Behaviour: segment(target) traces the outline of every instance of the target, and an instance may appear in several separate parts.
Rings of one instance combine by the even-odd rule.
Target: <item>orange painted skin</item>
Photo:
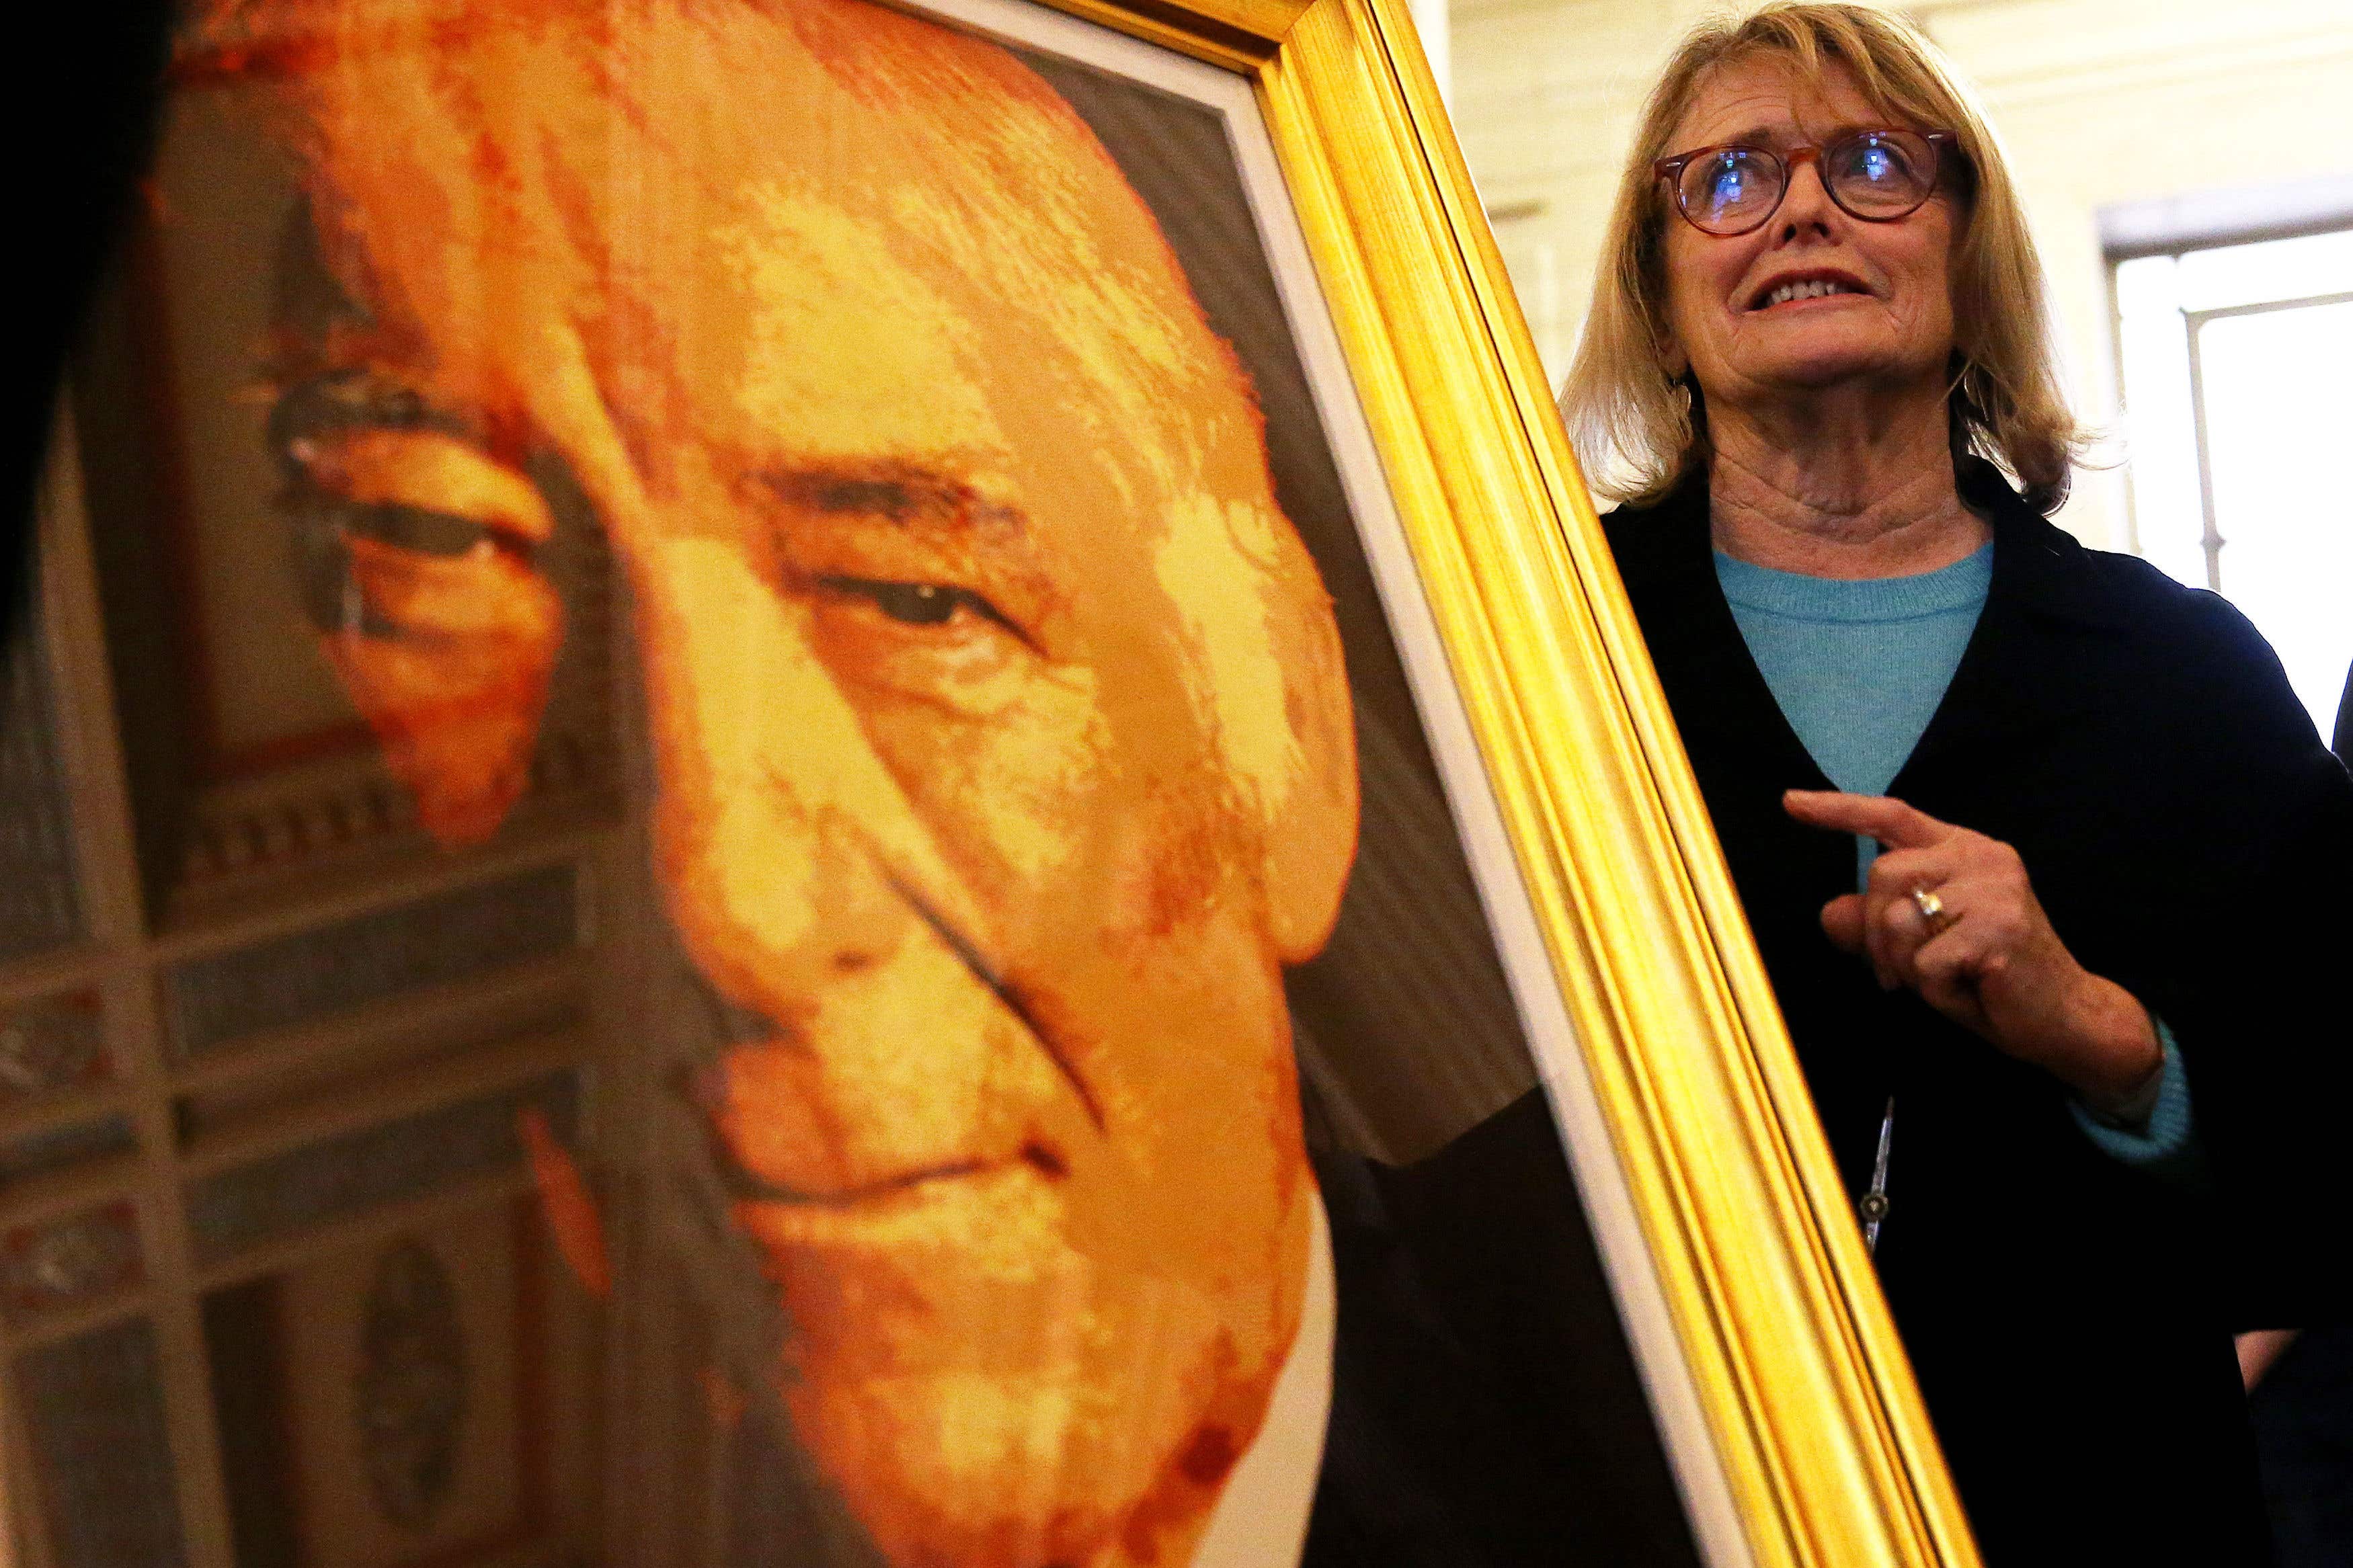
[[[322,649],[382,742],[390,766],[411,785],[423,826],[447,843],[470,842],[491,834],[525,789],[562,633],[562,607],[552,586],[524,564],[530,552],[552,540],[555,524],[547,504],[520,475],[485,465],[466,445],[445,435],[357,429],[327,439],[298,437],[292,455],[320,490],[359,505],[399,507],[430,496],[437,509],[480,527],[480,537],[460,554],[434,554],[364,537],[350,540],[343,626],[322,636]],[[376,627],[399,627],[397,638],[373,633]]]
[[[857,0],[694,0],[464,6],[412,0],[253,0],[211,16],[185,65],[254,90],[308,174],[319,253],[352,309],[298,346],[308,373],[414,393],[434,420],[308,435],[301,481],[336,497],[474,521],[480,540],[429,558],[387,545],[351,552],[367,618],[330,637],[332,659],[437,832],[454,844],[488,833],[511,801],[562,629],[531,557],[547,522],[524,458],[563,463],[626,574],[655,773],[655,872],[683,948],[708,984],[757,1027],[718,1056],[698,1088],[733,1182],[733,1221],[755,1242],[791,1327],[774,1378],[801,1440],[888,1560],[907,1566],[1182,1563],[1259,1424],[1299,1322],[1313,1219],[1281,971],[1323,946],[1356,848],[1356,781],[1348,695],[1327,595],[1270,487],[1260,415],[1229,350],[1209,332],[1154,220],[1069,108],[997,46]]]
[[[602,1302],[611,1297],[612,1277],[599,1206],[578,1164],[554,1131],[543,1110],[529,1106],[517,1113],[517,1131],[533,1172],[534,1186],[552,1235],[575,1279],[596,1300]]]

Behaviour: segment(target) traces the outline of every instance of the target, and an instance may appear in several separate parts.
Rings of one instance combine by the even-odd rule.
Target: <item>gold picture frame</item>
[[[1254,85],[1540,923],[1749,1552],[1757,1564],[1973,1565],[1978,1554],[1818,1121],[1793,1050],[1504,267],[1402,0],[1238,0],[1229,4],[1046,0],[1047,4],[1246,76]]]

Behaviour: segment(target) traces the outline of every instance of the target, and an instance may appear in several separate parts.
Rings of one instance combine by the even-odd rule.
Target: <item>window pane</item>
[[[2195,425],[2185,320],[2178,306],[2178,258],[2161,255],[2122,262],[2116,274],[2124,392],[2123,429],[2128,458],[2136,549],[2159,568],[2192,587],[2211,586],[2203,542],[2204,521],[2197,464]]]
[[[2114,275],[2119,311],[2129,321],[2152,315],[2178,315],[2180,308],[2179,294],[2179,258],[2172,256],[2149,256],[2118,262]]]
[[[2269,637],[2323,733],[2330,729],[2353,654],[2353,615],[2348,614],[2348,593],[2353,586],[2353,503],[2328,458],[2343,451],[2353,428],[2353,386],[2344,368],[2353,362],[2353,302],[2213,319],[2200,328],[2199,348],[2218,531],[2225,542],[2221,559],[2221,588]]]
[[[2177,284],[2180,307],[2191,312],[2353,290],[2353,230],[2284,239],[2191,251],[2180,257]]]

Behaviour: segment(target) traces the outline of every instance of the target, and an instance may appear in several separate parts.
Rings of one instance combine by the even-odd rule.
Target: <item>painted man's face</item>
[[[300,508],[331,524],[343,575],[324,647],[438,836],[458,843],[492,831],[519,793],[564,626],[539,564],[565,494],[603,529],[626,584],[655,774],[655,871],[682,949],[732,1026],[692,1082],[737,1226],[754,1240],[789,1326],[774,1378],[805,1445],[887,1557],[913,1564],[1177,1561],[1258,1422],[1297,1324],[1312,1214],[1280,970],[1323,945],[1355,846],[1356,780],[1346,688],[1327,597],[1270,487],[1256,407],[1142,205],[1068,108],[997,46],[853,0],[630,6],[533,5],[426,16],[413,0],[293,0],[230,13],[311,184],[310,252],[345,306],[286,322],[289,386],[276,423]]]

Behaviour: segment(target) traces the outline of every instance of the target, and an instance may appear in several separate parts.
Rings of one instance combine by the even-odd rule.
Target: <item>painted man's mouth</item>
[[[1067,1175],[1068,1164],[1060,1152],[1040,1140],[1032,1139],[1008,1156],[951,1159],[838,1185],[805,1185],[760,1174],[739,1159],[718,1121],[714,1069],[681,1068],[673,1081],[691,1110],[719,1184],[729,1197],[744,1202],[847,1211],[895,1203],[932,1187],[1004,1172],[1023,1171],[1050,1182]]]
[[[808,1189],[766,1180],[745,1169],[726,1147],[723,1136],[714,1129],[706,1130],[722,1185],[731,1197],[750,1202],[849,1209],[902,1196],[925,1184],[975,1176],[997,1167],[990,1163],[978,1161],[955,1162],[906,1172],[876,1181],[838,1189]]]

